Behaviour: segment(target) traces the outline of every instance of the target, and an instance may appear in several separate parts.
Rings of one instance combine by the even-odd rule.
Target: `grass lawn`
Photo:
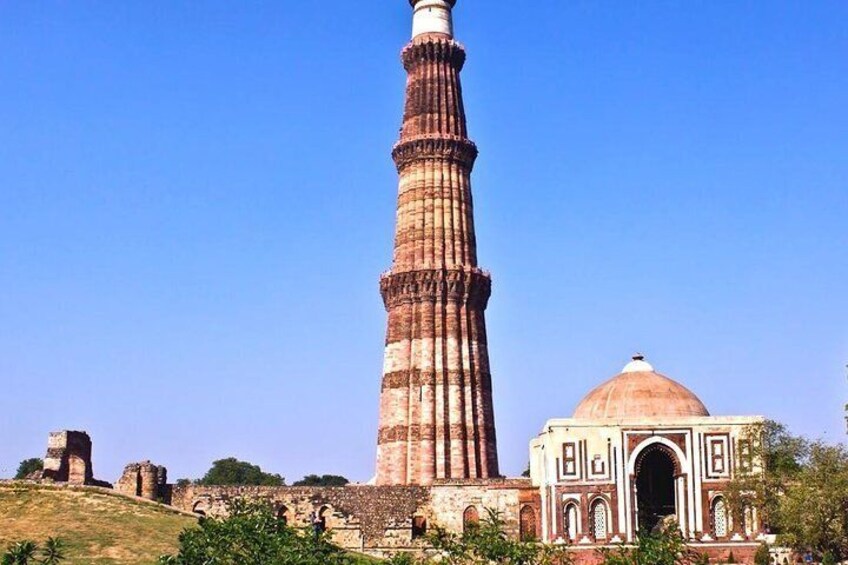
[[[177,552],[178,536],[183,529],[197,523],[193,518],[177,513],[159,505],[147,504],[124,497],[95,490],[63,488],[28,484],[0,484],[0,549],[4,550],[9,543],[23,539],[30,539],[40,544],[49,536],[60,537],[66,544],[69,565],[133,564],[154,564],[160,554]]]

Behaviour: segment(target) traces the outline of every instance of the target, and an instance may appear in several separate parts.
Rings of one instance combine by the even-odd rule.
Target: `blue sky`
[[[378,275],[390,265],[397,180],[389,154],[400,124],[405,77],[397,55],[409,36],[411,12],[405,0],[370,2],[49,2],[0,2],[0,467],[0,477],[11,474],[21,458],[43,455],[49,430],[86,429],[93,436],[95,474],[113,481],[127,462],[149,458],[168,467],[172,478],[201,476],[213,459],[235,455],[294,480],[309,472],[336,473],[366,481],[373,472],[385,315],[378,292]],[[784,421],[799,433],[842,440],[848,344],[848,3],[841,0],[808,2],[597,2],[460,0],[456,10],[457,36],[469,49],[464,84],[471,133],[482,151],[473,180],[481,264],[493,272],[494,292],[488,313],[502,469],[516,475],[526,466],[528,441],[550,417],[568,417],[586,391],[619,371],[635,351],[643,351],[658,370],[690,386],[715,414],[762,414]]]

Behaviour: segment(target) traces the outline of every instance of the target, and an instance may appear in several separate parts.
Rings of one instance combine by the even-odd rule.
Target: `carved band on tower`
[[[402,62],[408,74],[403,128],[392,154],[400,176],[393,267],[381,280],[381,292],[389,315],[381,395],[377,461],[377,485],[431,484],[436,479],[498,478],[499,473],[484,312],[492,289],[489,274],[478,268],[470,178],[478,148],[468,138],[459,76],[465,61],[465,49],[453,39],[452,10],[456,0],[409,0],[413,8],[413,39],[402,51]]]

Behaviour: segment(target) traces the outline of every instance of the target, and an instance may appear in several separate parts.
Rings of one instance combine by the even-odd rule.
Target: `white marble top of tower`
[[[412,34],[413,38],[423,34],[434,33],[442,34],[453,38],[452,8],[456,0],[410,0],[414,7],[413,24],[413,30]]]

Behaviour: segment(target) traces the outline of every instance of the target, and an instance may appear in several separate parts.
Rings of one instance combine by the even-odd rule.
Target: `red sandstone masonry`
[[[381,290],[388,313],[388,321],[378,437],[377,485],[428,485],[439,479],[488,478],[499,476],[491,385],[484,314],[492,288],[489,274],[478,268],[470,176],[478,152],[468,137],[460,77],[466,57],[463,46],[441,33],[417,35],[401,54],[408,76],[402,134],[392,153],[400,175],[394,257],[391,271],[381,279]]]

